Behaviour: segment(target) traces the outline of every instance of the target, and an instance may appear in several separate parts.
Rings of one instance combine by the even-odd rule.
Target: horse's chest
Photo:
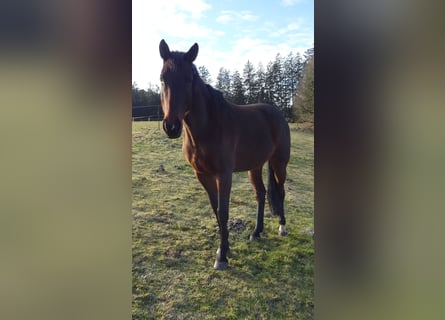
[[[215,173],[221,171],[221,162],[218,155],[218,152],[212,148],[196,148],[189,146],[184,146],[183,151],[186,158],[196,172],[201,173]]]

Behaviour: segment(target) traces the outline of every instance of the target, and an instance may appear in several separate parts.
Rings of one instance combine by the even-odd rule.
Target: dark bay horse
[[[227,255],[229,248],[227,223],[228,219],[229,201],[233,172],[248,171],[250,180],[255,190],[258,208],[256,225],[251,237],[258,240],[263,229],[263,222],[266,190],[262,180],[262,167],[268,161],[269,173],[267,194],[271,213],[279,216],[279,234],[283,236],[287,235],[283,202],[285,194],[284,185],[286,177],[286,168],[290,155],[290,133],[288,124],[278,109],[268,104],[255,104],[240,106],[227,102],[223,97],[221,92],[204,83],[200,77],[193,63],[198,53],[198,47],[196,43],[186,52],[171,51],[163,39],[159,47],[163,65],[160,77],[161,83],[161,102],[164,114],[163,129],[169,138],[179,138],[184,127],[182,151],[193,168],[196,176],[207,192],[213,210],[218,222],[221,240],[214,267],[219,270],[226,269],[228,265]]]

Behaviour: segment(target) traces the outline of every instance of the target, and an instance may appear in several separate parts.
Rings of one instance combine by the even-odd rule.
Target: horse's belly
[[[272,148],[261,148],[261,150],[258,148],[254,150],[248,148],[244,148],[246,149],[238,151],[235,160],[235,165],[234,170],[235,172],[246,171],[257,168],[261,166],[271,157],[273,150]]]
[[[260,139],[254,140],[249,143],[245,143],[245,141],[240,141],[228,146],[219,145],[206,148],[193,148],[187,147],[183,149],[186,158],[196,172],[201,173],[205,173],[216,174],[229,171],[237,172],[246,171],[260,167],[271,157],[274,149],[274,145],[269,137],[260,137]]]
[[[248,171],[259,167],[261,166],[268,160],[267,157],[263,157],[265,158],[250,159],[249,161],[238,161],[235,165],[234,172]]]
[[[247,171],[262,166],[272,155],[275,149],[275,143],[272,135],[269,130],[264,129],[262,132],[254,129],[251,129],[247,126],[242,128],[243,130],[239,134],[235,144],[235,171]]]

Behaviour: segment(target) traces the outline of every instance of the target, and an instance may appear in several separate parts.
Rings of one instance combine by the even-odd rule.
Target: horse
[[[171,51],[165,41],[161,40],[159,47],[160,55],[163,60],[163,65],[160,76],[161,87],[160,94],[162,108],[164,115],[162,127],[167,136],[172,139],[180,137],[184,128],[182,151],[193,169],[196,177],[206,191],[218,223],[220,236],[220,245],[217,251],[214,269],[223,270],[228,268],[227,256],[230,250],[228,236],[229,203],[233,172],[248,171],[249,179],[256,193],[257,209],[256,225],[250,239],[259,240],[262,233],[266,192],[262,177],[262,166],[268,161],[268,185],[267,196],[272,215],[279,216],[279,236],[287,236],[284,208],[286,169],[290,156],[290,132],[288,124],[278,108],[264,103],[245,105],[235,105],[225,100],[222,93],[204,82],[200,77],[194,63],[199,50],[197,42],[186,52]]]

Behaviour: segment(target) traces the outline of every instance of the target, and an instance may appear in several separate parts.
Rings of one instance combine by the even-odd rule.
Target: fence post
[[[160,130],[160,107],[158,104],[157,111],[157,118],[158,126],[158,130]]]

